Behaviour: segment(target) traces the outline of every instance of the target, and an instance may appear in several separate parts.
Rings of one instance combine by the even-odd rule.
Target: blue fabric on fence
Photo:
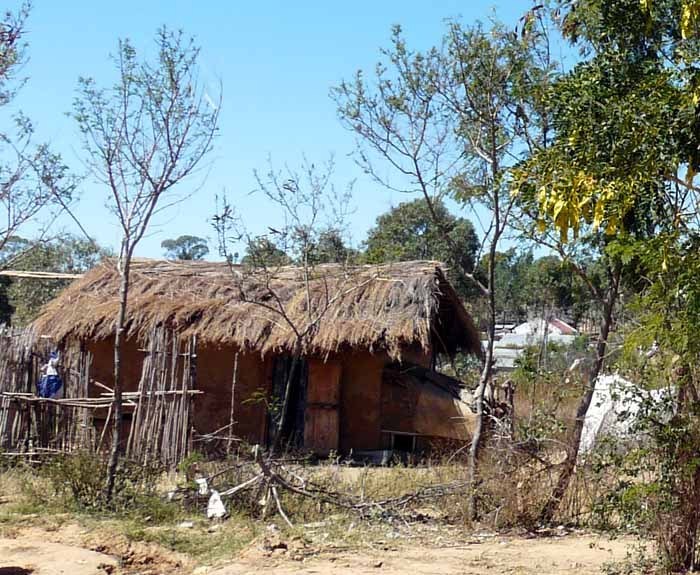
[[[58,397],[63,385],[63,382],[58,374],[57,367],[60,359],[60,355],[58,351],[54,351],[50,353],[49,360],[46,365],[42,367],[42,374],[37,386],[37,394],[43,398],[54,398]]]
[[[43,398],[54,398],[61,389],[63,384],[61,378],[57,375],[50,374],[52,375],[43,375],[37,385],[37,394]]]

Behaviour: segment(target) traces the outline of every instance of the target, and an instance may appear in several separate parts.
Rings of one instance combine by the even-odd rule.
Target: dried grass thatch
[[[196,335],[200,341],[215,345],[233,345],[266,353],[291,349],[297,340],[289,321],[300,331],[311,324],[309,317],[322,319],[314,323],[304,351],[308,354],[325,354],[352,348],[387,351],[393,358],[400,358],[404,349],[419,347],[426,351],[432,348],[452,353],[459,349],[479,354],[481,349],[478,332],[437,262],[420,261],[381,265],[348,267],[330,264],[316,267],[307,283],[300,268],[286,267],[270,272],[252,272],[244,267],[210,262],[176,262],[139,259],[132,263],[127,331],[131,337],[144,338],[155,325],[167,325],[183,336]],[[76,339],[84,340],[107,339],[113,335],[118,306],[119,277],[113,262],[108,261],[78,279],[46,306],[34,325],[37,332],[59,340]],[[263,306],[277,307],[278,299],[287,317]]]

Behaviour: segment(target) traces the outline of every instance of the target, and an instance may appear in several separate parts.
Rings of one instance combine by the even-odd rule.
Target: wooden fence
[[[35,336],[31,331],[0,326],[0,452],[7,456],[35,456],[47,453],[70,452],[78,449],[101,452],[111,444],[110,421],[113,393],[110,387],[91,378],[92,355],[78,342],[60,347],[61,358],[58,370],[64,385],[63,397],[56,399],[40,398],[36,393],[36,387],[41,375],[41,367],[46,364],[55,346],[50,340]],[[137,390],[124,392],[123,397],[127,433],[123,448],[127,456],[145,464],[158,462],[174,467],[190,450],[193,397],[200,392],[195,389],[196,375],[196,340],[183,341],[169,330],[158,328],[151,335],[143,350],[144,356],[141,375]]]
[[[151,335],[147,349],[142,350],[145,354],[138,391],[125,395],[135,403],[127,443],[127,456],[146,463],[155,457],[168,466],[174,466],[187,455],[190,446],[193,396],[201,392],[195,390],[196,372],[196,339],[183,341],[175,334],[165,329],[156,329]]]
[[[69,451],[76,449],[90,449],[94,444],[93,410],[77,398],[87,397],[91,356],[78,345],[68,346],[62,350],[60,373],[63,380],[64,399],[54,400],[41,398],[36,395],[36,387],[41,375],[41,367],[47,363],[50,353],[54,348],[49,339],[38,338],[29,330],[0,327],[0,449],[6,454],[13,455],[26,454],[33,455],[40,452]]]

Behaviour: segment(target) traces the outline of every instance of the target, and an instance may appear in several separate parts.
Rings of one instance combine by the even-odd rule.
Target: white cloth
[[[212,490],[211,495],[208,502],[207,511],[207,517],[210,519],[219,519],[224,517],[227,513],[226,509],[222,500],[217,490]]]
[[[594,449],[597,438],[604,434],[610,435],[620,439],[641,439],[634,436],[633,426],[637,421],[638,415],[644,401],[651,401],[659,404],[671,398],[676,393],[673,387],[651,390],[646,390],[616,374],[600,375],[596,381],[595,388],[591,403],[585,417],[580,443],[579,454],[583,457]]]
[[[195,478],[194,480],[198,488],[198,494],[201,495],[206,495],[209,491],[208,483],[206,478]]]

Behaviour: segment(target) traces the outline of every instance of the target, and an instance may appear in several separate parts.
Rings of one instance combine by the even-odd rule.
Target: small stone
[[[179,528],[186,529],[190,529],[194,527],[194,522],[192,521],[182,521],[178,526]]]

